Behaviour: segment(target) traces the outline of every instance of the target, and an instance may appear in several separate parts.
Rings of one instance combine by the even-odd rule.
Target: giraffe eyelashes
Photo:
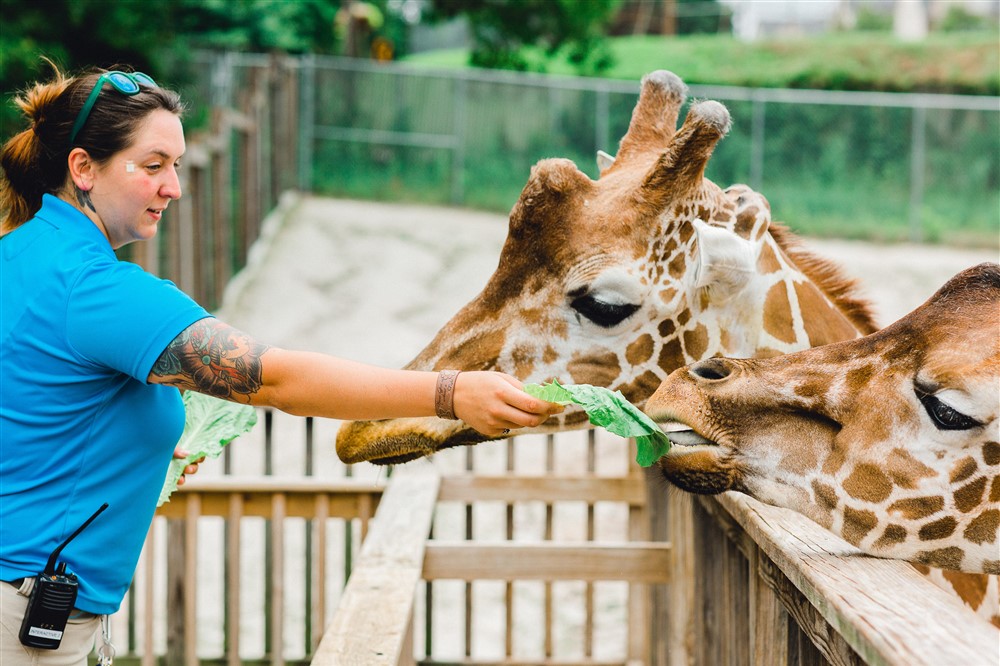
[[[636,304],[626,303],[617,304],[604,302],[587,293],[574,299],[570,305],[576,312],[601,327],[610,328],[622,322],[636,312],[640,306]]]
[[[960,412],[943,402],[935,396],[918,392],[917,396],[937,428],[941,430],[968,430],[983,425],[976,420]]]

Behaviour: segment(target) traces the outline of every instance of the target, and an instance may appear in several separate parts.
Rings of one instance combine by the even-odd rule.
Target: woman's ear
[[[86,150],[78,147],[72,149],[68,157],[68,164],[69,174],[75,186],[80,190],[86,192],[93,188],[93,178],[95,169],[95,165]]]

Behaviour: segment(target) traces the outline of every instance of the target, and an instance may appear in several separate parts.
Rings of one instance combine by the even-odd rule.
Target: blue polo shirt
[[[210,314],[175,286],[148,273],[135,264],[119,261],[101,231],[77,209],[57,198],[46,194],[37,216],[0,239],[0,581],[39,574],[52,551],[105,502],[110,507],[65,548],[60,558],[79,579],[78,609],[103,615],[116,612],[131,582],[170,459],[183,428],[184,410],[178,389],[145,383],[151,368],[168,344],[185,328]]]

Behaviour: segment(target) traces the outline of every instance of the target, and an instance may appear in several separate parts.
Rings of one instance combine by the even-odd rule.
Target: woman
[[[1,152],[0,209],[6,211],[0,242],[0,447],[0,581],[2,626],[0,662],[85,664],[101,617],[116,611],[129,585],[184,418],[179,389],[197,391],[251,405],[270,406],[292,413],[344,420],[436,415],[460,419],[487,435],[539,424],[561,407],[528,396],[514,377],[493,372],[435,373],[383,369],[325,355],[268,346],[218,320],[169,283],[115,258],[114,250],[130,242],[152,238],[169,203],[182,195],[177,174],[185,149],[179,97],[141,73],[95,72],[67,79],[56,69],[53,81],[37,84],[16,101],[31,126],[10,140]],[[17,638],[27,600],[22,582],[42,571],[51,552],[106,501],[110,507],[72,541],[59,558],[80,579],[76,607],[58,650],[25,648]]]

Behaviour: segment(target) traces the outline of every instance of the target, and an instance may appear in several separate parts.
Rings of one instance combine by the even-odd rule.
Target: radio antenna
[[[108,508],[108,503],[105,503],[92,515],[72,534],[53,551],[49,558],[43,573],[50,574],[55,572],[56,562],[63,549],[101,514],[104,510]]]

